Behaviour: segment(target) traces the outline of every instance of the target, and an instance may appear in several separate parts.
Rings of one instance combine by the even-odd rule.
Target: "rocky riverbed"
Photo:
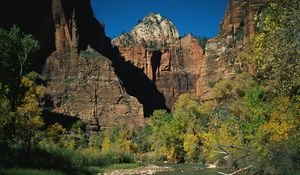
[[[172,168],[167,166],[161,166],[151,165],[147,165],[149,166],[142,167],[131,169],[122,169],[114,170],[102,173],[98,173],[97,175],[152,175],[158,172],[168,171],[172,171]]]

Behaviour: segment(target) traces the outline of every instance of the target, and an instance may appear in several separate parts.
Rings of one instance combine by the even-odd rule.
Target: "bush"
[[[29,169],[19,168],[7,169],[1,168],[0,170],[0,174],[3,175],[64,175],[64,173],[58,171],[50,170],[45,170]]]
[[[135,160],[134,155],[130,153],[120,152],[115,152],[111,151],[106,153],[99,151],[101,150],[91,148],[89,149],[82,150],[82,154],[84,158],[85,162],[86,165],[93,166],[102,166],[110,164],[121,163],[131,163],[135,162]]]

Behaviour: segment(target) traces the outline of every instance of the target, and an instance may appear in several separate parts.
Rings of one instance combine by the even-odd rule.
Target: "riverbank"
[[[58,169],[54,170],[50,169],[28,168],[12,167],[14,168],[1,168],[0,166],[0,175],[95,175],[122,169],[123,170],[135,169],[140,167],[143,165],[136,163],[122,163],[120,164],[111,164],[103,166],[90,166],[82,167],[81,169],[69,171],[67,170]]]
[[[0,174],[3,175],[66,175],[66,174],[58,170],[45,170],[29,168],[0,168]]]
[[[98,173],[98,175],[152,175],[158,172],[168,171],[172,171],[172,168],[168,166],[163,166],[151,165],[147,165],[149,166],[144,166],[132,169],[118,169],[109,171],[102,173]]]

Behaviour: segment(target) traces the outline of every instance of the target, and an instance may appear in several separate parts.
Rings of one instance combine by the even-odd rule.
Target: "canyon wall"
[[[203,60],[203,52],[197,40],[193,36],[190,35],[178,40],[169,47],[158,50],[150,48],[146,48],[140,45],[133,47],[120,46],[119,50],[121,54],[124,59],[143,71],[146,76],[154,83],[157,88],[163,95],[165,99],[166,106],[170,109],[180,94],[185,93],[196,93],[196,85],[195,83],[198,77],[199,71],[198,67],[200,64],[202,58]]]
[[[46,93],[51,105],[45,108],[55,113],[78,117],[86,124],[88,130],[97,131],[101,128],[110,127],[119,120],[125,120],[129,123],[133,123],[139,126],[143,125],[143,106],[139,103],[137,99],[127,94],[116,74],[111,60],[103,55],[109,55],[112,51],[109,39],[105,36],[104,29],[104,25],[98,22],[94,17],[89,1],[74,1],[66,3],[68,1],[52,0],[52,8],[55,30],[55,50],[47,59],[42,71],[42,75],[47,84]]]
[[[220,25],[220,33],[218,36],[207,41],[203,63],[200,67],[200,77],[198,81],[197,95],[201,97],[204,101],[213,98],[211,89],[214,85],[214,84],[220,80],[230,78],[234,76],[236,72],[241,70],[253,73],[253,71],[250,65],[242,63],[237,60],[237,52],[243,50],[246,46],[252,35],[254,35],[255,31],[254,17],[258,15],[262,10],[265,4],[266,0],[229,0],[227,6],[226,12]]]
[[[220,35],[207,41],[206,46],[203,51],[196,38],[191,35],[180,38],[179,33],[173,23],[159,14],[151,13],[138,23],[129,33],[125,33],[116,38],[112,41],[113,45],[117,46],[124,59],[143,71],[146,76],[153,82],[165,98],[167,106],[170,110],[180,94],[185,93],[192,93],[197,95],[203,100],[208,100],[213,98],[211,88],[220,80],[232,78],[237,70],[241,68],[241,63],[236,62],[236,52],[242,50],[244,46],[255,32],[254,21],[254,17],[260,13],[265,3],[265,0],[229,0],[225,14],[220,26]],[[251,71],[251,67],[247,66],[247,71]]]
[[[143,107],[135,97],[128,95],[116,73],[113,65],[112,58],[106,58],[114,55],[110,40],[105,35],[104,28],[104,24],[98,22],[94,15],[89,0],[49,0],[41,1],[37,0],[21,1],[13,0],[5,3],[0,20],[1,27],[8,29],[15,24],[20,27],[23,32],[33,34],[38,40],[40,45],[39,56],[36,62],[35,70],[41,73],[41,77],[46,87],[46,99],[44,111],[46,118],[50,117],[55,118],[59,117],[63,118],[73,117],[78,118],[86,124],[88,130],[93,131],[97,131],[101,128],[109,127],[120,120],[125,120],[136,125],[140,126],[144,124],[144,120]]]
[[[202,49],[196,39],[192,35],[188,35],[182,38],[179,37],[179,33],[173,23],[159,14],[151,13],[143,19],[130,33],[123,34],[112,41],[113,45],[116,46],[124,59],[143,71],[146,76],[154,83],[160,93],[162,93],[165,99],[166,108],[171,109],[180,94],[185,93],[196,93],[196,84],[199,74],[199,66],[204,56]]]
[[[141,127],[144,123],[144,117],[150,116],[155,109],[163,109],[170,110],[180,94],[185,93],[193,93],[203,100],[208,100],[212,98],[211,89],[218,80],[230,78],[234,76],[238,67],[235,53],[243,48],[251,36],[255,33],[254,16],[260,13],[265,3],[265,0],[229,0],[225,14],[220,26],[220,35],[207,41],[205,48],[201,48],[197,39],[191,35],[181,37],[172,22],[158,14],[152,13],[139,22],[133,30],[118,37],[112,41],[105,36],[104,24],[98,22],[94,16],[89,0],[33,0],[23,1],[11,0],[1,7],[0,23],[2,27],[7,29],[14,24],[18,25],[24,32],[33,34],[38,40],[40,44],[39,56],[35,61],[35,70],[40,73],[46,87],[45,117],[54,116],[67,116],[81,119],[86,125],[88,130],[94,131],[111,126],[121,120]]]

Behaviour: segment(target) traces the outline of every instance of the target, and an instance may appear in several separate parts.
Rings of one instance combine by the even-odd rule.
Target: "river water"
[[[203,165],[195,164],[168,164],[165,166],[169,166],[173,169],[172,171],[160,172],[159,172],[154,175],[219,175],[218,171],[219,172],[221,171],[223,172],[227,172],[226,170],[220,169],[212,169],[204,168],[204,166]]]

